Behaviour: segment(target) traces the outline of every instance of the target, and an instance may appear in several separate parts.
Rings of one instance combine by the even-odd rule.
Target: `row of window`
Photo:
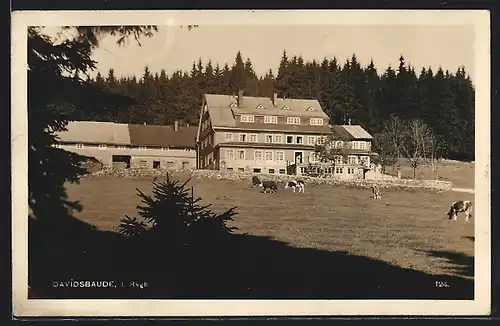
[[[260,150],[254,150],[253,160],[258,161],[285,161],[285,156],[284,151]],[[245,150],[226,149],[225,156],[226,160],[232,160],[236,159],[241,160],[245,160],[246,158]]]
[[[350,148],[355,149],[363,150],[368,149],[367,142],[363,141],[351,141],[350,144]],[[343,141],[336,141],[332,142],[332,147],[336,148],[341,149],[339,148],[344,148],[345,144]]]
[[[153,149],[157,150],[166,151],[170,150],[170,148],[164,147],[159,147],[137,146],[120,146],[122,145],[114,146],[109,146],[105,144],[92,145],[82,144],[75,144],[75,148],[78,149],[89,148],[93,148],[97,147],[100,149],[104,150],[108,148],[119,149],[123,150],[132,149],[142,150]],[[53,147],[58,148],[62,148],[62,144],[54,144]],[[193,149],[186,148],[185,151],[190,151]]]
[[[253,115],[240,115],[240,122],[249,123],[254,123],[255,121],[255,116]],[[264,123],[269,124],[278,124],[278,117],[276,116],[264,116]],[[301,118],[299,117],[287,117],[286,123],[288,124],[295,125],[300,125],[301,123]],[[321,126],[324,124],[324,120],[321,118],[309,118],[309,123],[310,125]]]
[[[270,134],[264,134],[264,143],[270,143],[281,144],[285,142],[287,144],[305,144],[313,146],[316,144],[321,144],[325,142],[326,138],[322,136],[310,136],[292,135]],[[243,142],[258,143],[258,134],[250,134],[240,133],[235,136],[233,133],[225,133],[225,141],[228,142],[236,141],[239,142]],[[307,142],[304,141],[307,140]]]

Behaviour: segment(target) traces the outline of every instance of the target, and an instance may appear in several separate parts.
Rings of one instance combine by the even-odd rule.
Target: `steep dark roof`
[[[129,125],[130,141],[132,146],[153,146],[158,147],[181,148],[195,148],[195,143],[197,132],[197,127],[193,127],[179,126],[177,132],[173,126],[145,125]]]

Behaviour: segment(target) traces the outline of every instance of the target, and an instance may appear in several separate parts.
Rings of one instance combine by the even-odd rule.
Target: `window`
[[[338,149],[343,148],[343,141],[337,141],[334,143],[334,147]]]
[[[240,172],[244,172],[246,170],[243,168],[238,168],[239,173]]]
[[[228,171],[233,171],[233,168],[229,167],[225,169]]]
[[[268,170],[270,174],[274,174],[275,172],[275,170],[274,169],[270,169]]]
[[[306,111],[315,111],[317,110],[313,107],[311,106],[307,108]]]
[[[254,150],[254,160],[257,161],[261,161],[262,159],[262,150]]]
[[[285,174],[286,173],[285,169],[279,169],[279,174]]]
[[[265,151],[265,160],[268,161],[273,161],[273,151]]]
[[[277,116],[264,116],[264,123],[276,124],[278,123],[278,119]]]
[[[257,134],[250,134],[249,137],[249,141],[252,142],[256,143],[257,141]]]
[[[242,115],[241,114],[240,119],[241,122],[252,123],[254,122],[254,116],[252,115]]]
[[[255,173],[261,173],[261,169],[259,168],[254,168],[253,171]]]
[[[123,150],[127,149],[127,146],[119,146],[116,148]]]
[[[318,137],[317,138],[317,144],[323,144],[325,143],[327,138],[324,136],[320,136]]]
[[[234,150],[232,149],[226,149],[226,160],[234,160]]]
[[[357,164],[357,157],[355,156],[349,156],[348,159],[348,163],[351,164]]]
[[[238,150],[237,152],[237,156],[239,160],[245,160],[245,151],[243,150]]]
[[[310,125],[316,125],[320,126],[323,125],[323,119],[321,118],[310,118]]]
[[[317,162],[319,161],[318,156],[315,152],[311,152],[313,153],[310,153],[309,157],[309,161],[312,162]]]
[[[52,146],[55,148],[61,148],[61,145],[59,144],[53,144]]]
[[[192,150],[190,148],[186,148],[185,151],[190,152]]]
[[[315,145],[316,140],[315,137],[316,136],[309,136],[307,137],[308,141],[308,145]]]
[[[103,144],[99,144],[99,149],[106,149],[107,147],[107,145]]]
[[[242,142],[246,142],[247,136],[246,138],[246,134],[239,134],[239,141]]]
[[[301,144],[305,143],[303,141],[303,136],[297,136],[296,138],[296,142],[297,144]]]
[[[273,135],[266,135],[265,138],[265,142],[268,143],[272,143],[273,141]]]
[[[282,135],[275,135],[275,143],[281,143],[283,142]]]
[[[284,151],[276,151],[276,161],[284,161]]]
[[[286,139],[287,144],[293,144],[293,136],[287,136]]]
[[[348,168],[347,171],[348,174],[354,174],[355,169],[353,168]]]
[[[162,147],[159,149],[162,151],[168,151],[169,149],[170,148]]]
[[[336,167],[335,169],[335,173],[338,174],[343,174],[343,168],[341,167]]]
[[[233,103],[230,104],[230,108],[236,108],[237,106],[237,104],[233,102]]]
[[[257,107],[257,109],[262,109],[265,107],[261,104],[260,103]]]
[[[363,149],[362,150],[366,149],[366,142],[362,141],[360,141],[359,144],[359,149]]]
[[[287,124],[291,124],[300,125],[300,118],[298,117],[287,117]]]
[[[225,136],[225,140],[228,141],[232,141],[233,139],[233,134],[231,133],[226,133]]]
[[[359,149],[358,146],[358,142],[356,141],[352,141],[352,148],[355,149]]]
[[[153,169],[160,169],[160,165],[161,167],[160,161],[153,161]]]
[[[337,155],[336,157],[335,155],[335,163],[338,164],[342,164],[343,162],[343,157],[341,155]]]
[[[290,108],[289,107],[285,105],[282,109],[285,110],[290,110]]]
[[[78,149],[82,149],[84,147],[83,144],[76,144],[76,148]]]

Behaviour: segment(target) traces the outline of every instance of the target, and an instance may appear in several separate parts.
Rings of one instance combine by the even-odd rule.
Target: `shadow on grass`
[[[445,258],[449,265],[447,269],[456,275],[462,276],[473,277],[474,275],[474,257],[466,255],[462,253],[445,251],[425,251],[430,257]]]
[[[83,222],[76,223],[65,231],[64,246],[47,230],[32,222],[30,226],[30,284],[33,298],[88,298],[109,299],[113,298],[216,299],[439,299],[473,299],[473,281],[457,276],[432,275],[392,265],[382,261],[346,253],[296,247],[267,237],[234,234],[219,243],[205,243],[179,253],[168,252],[165,248],[151,246],[144,242],[140,245],[133,239],[111,232],[102,232]],[[97,287],[89,288],[74,287],[77,281],[112,281],[116,287],[101,288]],[[472,261],[467,258],[434,251],[434,255],[441,255],[460,265],[469,266]],[[40,236],[54,241],[52,251],[36,239]],[[437,280],[449,283],[450,288],[437,288],[435,284]],[[460,270],[461,275],[470,275],[467,271]],[[141,288],[145,281],[147,287]]]

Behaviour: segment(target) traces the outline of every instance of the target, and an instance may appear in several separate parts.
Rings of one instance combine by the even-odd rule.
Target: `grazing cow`
[[[260,184],[260,186],[264,189],[264,193],[267,193],[267,190],[269,190],[274,193],[277,192],[278,189],[277,184],[275,181],[265,181]]]
[[[470,201],[464,200],[466,201],[462,200],[461,201],[457,201],[452,204],[448,213],[447,214],[450,220],[457,220],[457,213],[461,212],[465,213],[465,221],[467,221],[471,218],[472,202]]]
[[[373,195],[373,198],[376,199],[381,199],[380,189],[379,189],[378,185],[375,184],[371,186],[372,191]]]
[[[252,176],[252,187],[259,186],[261,183],[260,179],[256,176]]]
[[[294,189],[293,190],[294,193],[297,187],[299,194],[300,192],[304,193],[305,187],[304,181],[300,180],[291,180],[285,184],[285,189],[290,188]]]

